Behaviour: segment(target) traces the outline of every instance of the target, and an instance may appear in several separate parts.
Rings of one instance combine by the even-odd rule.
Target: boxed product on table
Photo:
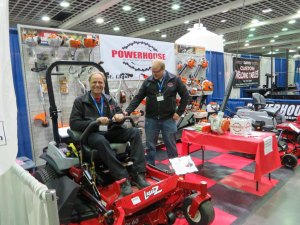
[[[252,123],[251,119],[243,118],[232,118],[230,124],[230,133],[236,135],[241,135],[243,136],[250,135],[252,130]]]

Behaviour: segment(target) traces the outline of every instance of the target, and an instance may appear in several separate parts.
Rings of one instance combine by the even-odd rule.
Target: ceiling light
[[[254,35],[253,34],[249,34],[248,37],[253,37]]]
[[[161,36],[162,38],[166,38],[168,36],[166,34],[162,34]]]
[[[299,46],[296,48],[300,49],[300,46]]]
[[[275,34],[274,38],[278,38],[280,36],[276,35]]]
[[[174,6],[173,4],[171,8],[174,10],[178,10],[180,7],[180,5],[178,4],[174,4]]]
[[[154,30],[157,32],[158,32],[161,30],[159,29]]]
[[[184,22],[184,24],[188,24],[190,22],[188,20]]]
[[[270,42],[275,42],[275,40],[273,39],[271,39]]]
[[[259,23],[259,20],[255,19],[254,19],[250,22],[253,24],[255,24]]]
[[[126,5],[121,8],[125,11],[130,11],[131,10],[131,6],[127,5]]]
[[[273,10],[269,8],[267,9],[262,10],[263,13],[268,13],[272,11]]]
[[[100,24],[104,23],[104,19],[100,17],[96,19],[96,23]]]
[[[255,31],[257,29],[255,28],[251,28],[250,31]]]
[[[300,55],[299,54],[295,54],[293,57],[296,59],[299,59],[300,57]]]
[[[224,13],[228,12],[228,10],[224,10],[224,11],[221,12]]]
[[[262,49],[266,49],[265,48],[263,45]]]
[[[141,17],[139,18],[138,19],[139,22],[144,22],[146,20],[145,17]]]
[[[247,43],[249,43],[249,40],[244,41]]]
[[[121,29],[118,27],[114,27],[113,30],[115,31],[119,31]]]
[[[70,3],[66,1],[62,1],[60,4],[60,6],[66,8],[70,6]]]
[[[289,29],[287,28],[282,28],[282,31],[287,31]]]
[[[293,24],[297,21],[295,20],[291,20],[287,23],[292,24]]]
[[[227,20],[224,19],[219,22],[225,23]]]
[[[45,15],[45,16],[42,17],[42,20],[45,21],[49,21],[50,19],[50,17]]]
[[[296,52],[296,50],[290,49],[289,52]]]
[[[243,46],[249,46],[249,43],[247,43]]]
[[[280,50],[278,49],[274,50],[277,52]]]

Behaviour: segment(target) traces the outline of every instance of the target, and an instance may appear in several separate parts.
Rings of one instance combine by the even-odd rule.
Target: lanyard
[[[103,116],[103,111],[104,99],[103,98],[105,97],[101,96],[101,98],[100,105],[102,106],[99,108],[98,104],[92,95],[91,93],[90,95],[93,101],[95,106],[96,106],[98,112],[101,117]],[[99,109],[101,108],[101,110]]]
[[[160,83],[160,81],[157,82],[159,91],[160,94],[162,92],[163,82],[164,84],[165,76]]]

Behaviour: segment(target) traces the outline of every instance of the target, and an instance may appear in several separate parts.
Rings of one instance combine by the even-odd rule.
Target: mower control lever
[[[136,126],[132,117],[128,116],[124,116],[123,120],[119,122],[117,122],[113,119],[109,120],[109,125],[118,124],[120,125],[124,123],[124,122],[128,120],[134,128]]]
[[[85,143],[87,142],[87,138],[90,133],[95,131],[99,124],[97,121],[94,121],[90,123],[81,135],[79,139],[81,143]],[[113,120],[114,119],[109,120],[109,125],[117,124],[121,125],[126,121],[128,120],[134,128],[136,126],[133,120],[130,116],[124,116],[124,118],[121,122],[117,122]]]

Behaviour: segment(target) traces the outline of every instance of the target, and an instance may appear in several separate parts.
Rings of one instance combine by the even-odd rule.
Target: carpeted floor
[[[257,192],[256,189],[256,183],[253,177],[254,168],[255,168],[254,156],[240,153],[230,152],[219,150],[215,151],[207,150],[205,152],[205,162],[202,166],[201,151],[195,151],[190,154],[199,171],[192,174],[187,175],[185,179],[202,180],[208,181],[208,192],[211,194],[216,216],[213,225],[237,225],[242,224],[245,219],[254,210],[262,204],[265,200],[269,198],[293,176],[293,171],[283,168],[278,169],[271,174],[271,180],[268,179],[268,176],[263,177]],[[159,167],[165,169],[169,169],[169,162],[165,150],[162,149],[157,151],[156,164]],[[180,225],[187,224],[186,219],[177,219],[175,224]],[[199,148],[198,146],[192,146],[192,151]],[[181,148],[181,144],[178,142],[178,148]]]

